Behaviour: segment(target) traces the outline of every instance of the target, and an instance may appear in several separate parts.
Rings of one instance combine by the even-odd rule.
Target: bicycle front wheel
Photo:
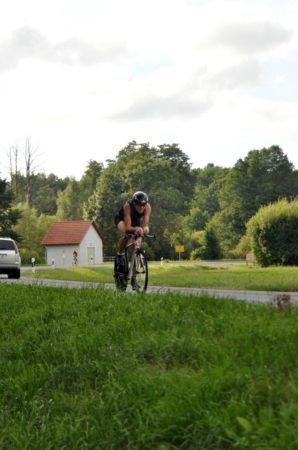
[[[125,291],[127,287],[127,282],[125,274],[123,272],[119,271],[119,268],[116,257],[115,259],[114,264],[114,273],[113,273],[115,281],[116,288],[119,290]]]
[[[147,289],[148,281],[148,265],[146,256],[145,252],[141,249],[140,248],[137,252],[136,257],[136,264],[135,271],[132,282],[132,287],[138,292],[142,292],[146,290]]]

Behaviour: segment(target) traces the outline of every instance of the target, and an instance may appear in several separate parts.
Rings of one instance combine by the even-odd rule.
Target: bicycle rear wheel
[[[148,284],[148,265],[146,256],[145,252],[141,249],[138,249],[136,255],[136,265],[132,281],[132,288],[138,292],[142,292],[146,291]]]

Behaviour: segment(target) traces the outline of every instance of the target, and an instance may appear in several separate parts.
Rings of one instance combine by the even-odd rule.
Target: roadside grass
[[[52,279],[60,280],[79,281],[94,282],[103,283],[109,283],[113,282],[113,270],[111,265],[101,265],[103,266],[89,267],[76,267],[48,269],[40,269],[36,268],[35,273],[29,270],[22,272],[22,276],[39,279],[37,278]]]
[[[203,266],[191,264],[183,264],[179,265],[170,263],[161,265],[149,264],[149,285],[162,286],[192,287],[207,288],[232,289],[286,291],[298,291],[298,267],[274,267],[262,268],[255,266],[248,266],[236,264],[232,264],[228,266]],[[64,280],[73,280],[104,283],[113,283],[112,266],[105,265],[97,267],[58,269],[36,270],[35,275],[30,271],[23,273],[23,276],[39,278],[46,278]]]
[[[267,305],[248,304],[236,301],[176,294],[154,295],[137,295],[120,293],[107,289],[79,289],[55,288],[1,283],[0,288],[0,449],[19,450],[80,450],[84,449],[135,450],[168,450],[179,449],[222,450],[237,449],[296,450],[298,439],[298,347],[297,308],[281,311]]]

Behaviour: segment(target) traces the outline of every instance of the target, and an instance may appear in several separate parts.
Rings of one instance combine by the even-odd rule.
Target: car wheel
[[[13,272],[8,274],[8,278],[13,279],[19,279],[20,277],[20,270],[16,270]]]

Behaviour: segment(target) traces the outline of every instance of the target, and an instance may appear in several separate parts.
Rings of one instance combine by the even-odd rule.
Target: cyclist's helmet
[[[138,205],[146,205],[148,202],[148,196],[145,192],[141,191],[138,191],[134,193],[132,199],[133,204]]]

